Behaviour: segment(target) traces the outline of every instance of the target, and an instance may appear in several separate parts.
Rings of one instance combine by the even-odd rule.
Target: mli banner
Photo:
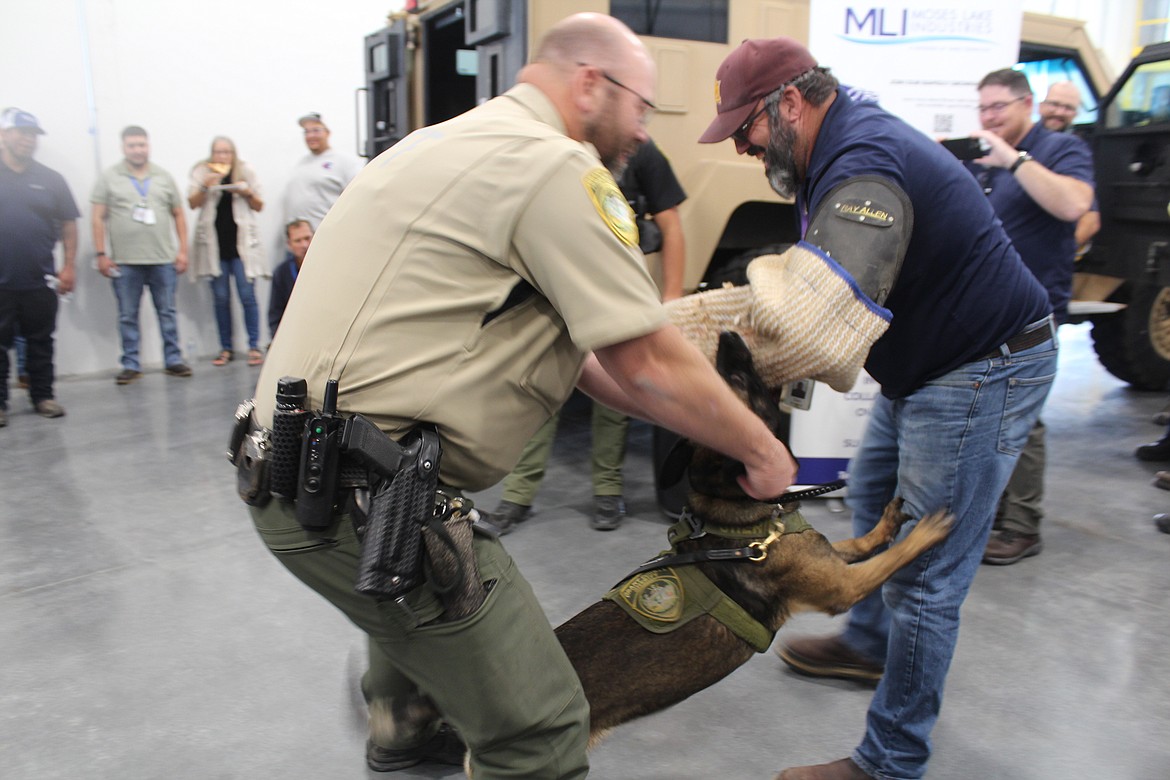
[[[884,108],[933,138],[965,136],[979,127],[977,84],[990,71],[1012,66],[1018,61],[1022,8],[1017,0],[978,2],[919,1],[895,3],[852,3],[839,0],[815,0],[810,3],[809,49],[820,65],[829,67],[842,84],[870,93]],[[818,382],[809,409],[792,411],[789,444],[801,463],[797,484],[810,485],[847,477],[848,462],[857,449],[874,399],[880,391],[876,382],[863,372],[852,391],[841,394]]]
[[[929,136],[959,137],[979,128],[976,86],[983,76],[994,70],[1013,66],[1018,60],[1023,5],[1017,0],[996,0],[965,2],[919,0],[899,3],[852,3],[839,0],[810,1],[810,51],[821,65],[829,67],[843,84],[873,92],[881,105]]]

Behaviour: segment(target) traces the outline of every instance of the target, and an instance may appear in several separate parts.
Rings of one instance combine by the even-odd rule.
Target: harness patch
[[[678,621],[682,617],[685,594],[683,584],[673,569],[667,568],[639,574],[618,587],[618,596],[627,606],[641,616],[657,621],[670,623]]]
[[[634,215],[628,203],[622,194],[611,174],[605,169],[598,168],[589,171],[582,177],[582,182],[590,198],[602,219],[614,234],[627,246],[638,246],[639,237]]]

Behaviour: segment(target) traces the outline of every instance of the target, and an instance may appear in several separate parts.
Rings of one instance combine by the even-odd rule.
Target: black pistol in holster
[[[362,550],[355,589],[359,592],[379,597],[398,598],[425,581],[423,529],[435,516],[441,445],[437,434],[431,427],[417,426],[399,442],[394,442],[364,416],[354,415],[347,420],[340,439],[342,451],[367,467],[370,474],[371,503],[362,543]]]

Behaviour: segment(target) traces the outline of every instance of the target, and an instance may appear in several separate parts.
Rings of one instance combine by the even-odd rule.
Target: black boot
[[[1139,460],[1156,462],[1165,461],[1170,461],[1170,433],[1158,441],[1140,446],[1135,450],[1135,455]]]

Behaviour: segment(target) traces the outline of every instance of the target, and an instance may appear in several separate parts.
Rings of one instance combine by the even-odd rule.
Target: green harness
[[[702,524],[686,509],[667,533],[671,548],[642,566],[608,592],[604,598],[615,603],[644,628],[652,633],[665,634],[676,630],[701,615],[709,615],[721,623],[760,653],[765,652],[771,644],[775,633],[764,626],[721,590],[693,564],[703,560],[737,560],[759,562],[766,558],[768,545],[787,534],[804,532],[812,527],[796,509],[786,511],[778,508],[772,515],[750,526],[715,526]],[[732,539],[753,540],[746,547],[731,551],[715,550],[703,555],[677,553],[677,542],[706,534]]]

